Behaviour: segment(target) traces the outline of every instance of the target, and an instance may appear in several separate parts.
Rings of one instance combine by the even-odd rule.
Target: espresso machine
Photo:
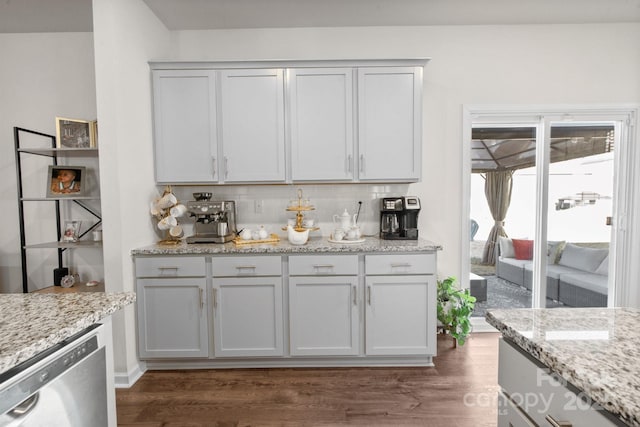
[[[197,200],[187,202],[187,211],[189,215],[195,217],[194,235],[186,237],[186,243],[225,243],[234,239],[237,233],[236,226],[235,201],[210,201],[211,193],[206,193],[208,197],[195,196]]]
[[[380,226],[380,238],[386,240],[418,240],[418,216],[420,209],[420,200],[414,196],[400,196],[402,197],[382,198]]]

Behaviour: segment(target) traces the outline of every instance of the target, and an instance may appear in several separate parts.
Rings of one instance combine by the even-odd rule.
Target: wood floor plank
[[[242,369],[147,371],[131,389],[117,389],[116,396],[118,425],[124,427],[156,427],[299,426],[370,426],[495,427],[497,418],[497,353],[498,333],[472,334],[464,346],[453,348],[450,337],[438,336],[438,355],[434,361],[436,367],[312,368]]]

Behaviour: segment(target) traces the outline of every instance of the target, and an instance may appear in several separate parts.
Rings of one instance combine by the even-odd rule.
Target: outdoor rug
[[[529,308],[532,304],[532,300],[531,291],[525,288],[493,275],[491,276],[486,276],[487,282],[487,301],[476,302],[472,317],[484,317],[487,309]],[[547,299],[547,307],[557,307],[563,304]]]

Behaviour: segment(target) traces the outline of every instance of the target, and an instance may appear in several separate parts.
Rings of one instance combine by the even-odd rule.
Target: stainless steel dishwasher
[[[105,346],[99,332],[100,325],[94,325],[0,375],[0,426],[43,426],[76,427],[95,426],[100,427],[108,425],[108,418]]]

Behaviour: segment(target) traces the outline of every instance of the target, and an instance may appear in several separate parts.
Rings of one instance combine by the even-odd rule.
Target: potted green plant
[[[455,277],[450,276],[443,280],[438,280],[437,285],[437,318],[441,325],[442,331],[451,335],[454,339],[454,345],[464,345],[467,337],[472,332],[472,326],[470,321],[470,317],[475,307],[476,298],[470,294],[468,289],[463,290],[457,287]]]

